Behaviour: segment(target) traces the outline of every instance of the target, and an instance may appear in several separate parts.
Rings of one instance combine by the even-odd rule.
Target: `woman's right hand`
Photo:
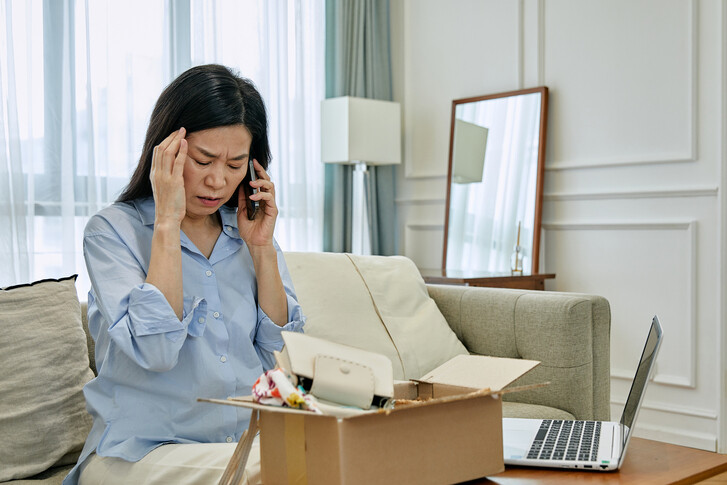
[[[186,130],[182,128],[174,132],[154,148],[150,173],[150,177],[155,205],[155,225],[161,223],[170,223],[180,225],[186,214],[186,203],[183,174],[184,165],[187,157],[187,142],[185,138]]]

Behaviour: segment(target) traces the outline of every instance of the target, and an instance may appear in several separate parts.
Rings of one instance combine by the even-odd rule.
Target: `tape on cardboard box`
[[[285,429],[284,434],[285,457],[287,472],[287,484],[299,484],[303,485],[307,484],[306,455],[305,430],[305,417],[301,415],[284,414],[284,425]]]

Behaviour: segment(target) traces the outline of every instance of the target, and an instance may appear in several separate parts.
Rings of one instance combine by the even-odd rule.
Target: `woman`
[[[275,188],[266,171],[270,159],[264,102],[252,84],[221,65],[196,66],[182,74],[163,91],[152,114],[140,161],[131,181],[117,202],[92,217],[84,232],[84,252],[92,286],[88,300],[89,327],[96,344],[97,376],[83,390],[94,422],[78,464],[63,483],[216,483],[248,423],[250,413],[240,408],[196,402],[198,397],[220,398],[249,394],[253,383],[265,369],[274,367],[273,351],[282,348],[281,330],[302,331],[304,321],[281,251],[272,237],[276,218]],[[250,160],[258,180],[250,180]],[[259,203],[259,210],[252,212],[253,202]]]

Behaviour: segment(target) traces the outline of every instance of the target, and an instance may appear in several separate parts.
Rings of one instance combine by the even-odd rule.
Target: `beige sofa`
[[[504,416],[594,419],[609,419],[609,348],[610,316],[609,303],[603,298],[591,295],[458,286],[425,285],[413,263],[404,257],[366,257],[329,253],[286,253],[286,258],[299,299],[307,318],[306,333],[379,352],[392,358],[396,378],[417,377],[453,355],[462,352],[536,360],[542,363],[512,385],[550,381],[549,386],[505,395],[503,409]],[[70,469],[72,460],[65,456],[61,463],[29,479],[13,480],[12,484],[59,484]],[[87,344],[90,369],[94,369],[93,343],[86,334],[86,341],[78,340],[75,348],[65,348],[64,352],[85,353]],[[89,420],[83,419],[76,425],[83,430],[88,428]],[[85,329],[85,308],[81,307],[81,312]]]

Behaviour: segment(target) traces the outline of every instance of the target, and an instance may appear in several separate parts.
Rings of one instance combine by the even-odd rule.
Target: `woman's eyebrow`
[[[215,159],[218,158],[218,155],[212,153],[200,147],[193,147],[203,155],[207,157]],[[249,156],[249,154],[245,153],[242,154],[235,157],[228,158],[228,160],[239,161],[246,160]]]

